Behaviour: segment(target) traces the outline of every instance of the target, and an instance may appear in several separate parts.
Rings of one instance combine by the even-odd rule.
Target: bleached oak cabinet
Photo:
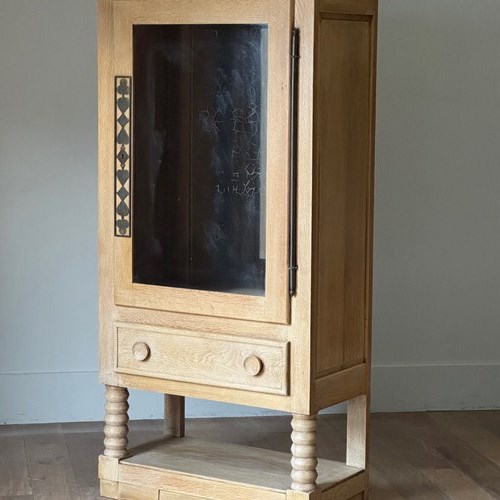
[[[106,386],[105,452],[99,459],[99,474],[103,496],[125,499],[272,499],[367,499],[367,425],[369,404],[375,75],[377,0],[99,0],[99,119],[100,379]],[[291,454],[184,437],[184,400],[186,396],[291,412]],[[165,393],[165,439],[129,450],[127,436],[128,388]],[[347,401],[347,454],[343,463],[316,458],[316,416],[319,410]]]

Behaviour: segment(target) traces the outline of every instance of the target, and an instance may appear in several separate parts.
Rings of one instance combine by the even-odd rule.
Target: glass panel
[[[138,283],[256,295],[263,295],[265,290],[265,219],[267,71],[267,25],[135,25],[134,30],[134,113],[133,136],[134,168],[133,191],[133,281]]]

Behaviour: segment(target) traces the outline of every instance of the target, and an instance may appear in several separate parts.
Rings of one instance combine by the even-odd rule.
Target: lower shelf
[[[112,498],[146,500],[170,499],[175,500],[225,499],[238,500],[308,498],[309,494],[298,494],[290,492],[290,454],[246,446],[187,438],[169,438],[143,445],[132,450],[130,458],[118,460],[100,456],[100,473],[102,494]],[[343,463],[319,459],[317,485],[322,493],[316,492],[314,498],[354,498],[366,488],[366,473],[361,469],[347,466]],[[338,488],[344,484],[346,493],[352,496],[338,496]],[[347,489],[347,482],[353,486]]]

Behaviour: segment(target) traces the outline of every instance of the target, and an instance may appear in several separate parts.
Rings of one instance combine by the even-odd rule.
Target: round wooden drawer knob
[[[139,361],[145,361],[150,355],[150,349],[148,345],[146,343],[142,342],[138,342],[134,344],[132,349],[135,359]]]
[[[261,372],[263,368],[263,364],[262,360],[258,357],[253,355],[248,357],[244,360],[244,367],[247,373],[251,376],[256,376]]]

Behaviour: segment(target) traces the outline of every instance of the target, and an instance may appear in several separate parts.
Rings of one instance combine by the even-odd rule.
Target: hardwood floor
[[[490,411],[472,412],[446,412],[391,414],[374,414],[371,421],[371,500],[435,499],[472,500],[500,499],[500,412]],[[68,423],[58,424],[0,426],[0,498],[46,500],[85,499],[98,499],[97,456],[102,450],[102,423]],[[260,417],[233,419],[205,419],[187,420],[187,435],[285,451],[290,447],[290,417]],[[319,447],[319,457],[342,460],[345,453],[345,417],[341,415],[329,415],[318,418]],[[161,436],[162,421],[136,421],[130,423],[130,446]]]

